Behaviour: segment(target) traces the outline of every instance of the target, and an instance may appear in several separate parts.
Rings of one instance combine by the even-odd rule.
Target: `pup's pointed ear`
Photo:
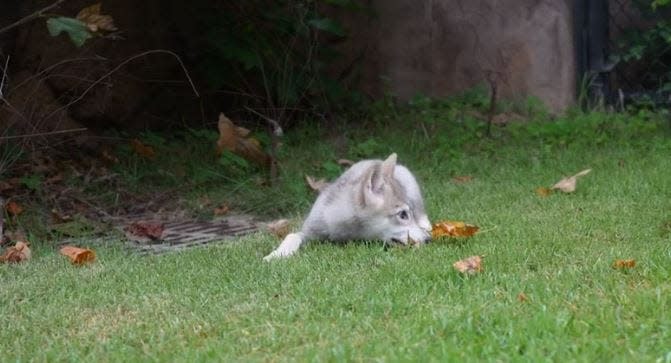
[[[396,165],[397,159],[397,155],[396,153],[392,153],[392,154],[388,156],[386,160],[383,161],[381,168],[381,173],[384,178],[389,178],[389,179],[393,178],[393,173]]]
[[[364,187],[364,196],[366,205],[377,207],[384,205],[384,190],[385,186],[392,177],[393,179],[393,174],[396,163],[397,155],[393,153],[377,167],[371,172]]]

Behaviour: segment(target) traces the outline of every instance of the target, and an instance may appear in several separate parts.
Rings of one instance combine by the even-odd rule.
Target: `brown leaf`
[[[306,174],[305,179],[305,180],[308,185],[313,191],[320,192],[326,188],[329,184],[325,179],[316,179],[311,176],[307,175]]]
[[[128,237],[134,240],[142,240],[143,238],[147,238],[152,240],[156,240],[161,239],[164,230],[164,226],[162,223],[145,221],[140,221],[138,222],[134,222],[125,228]]]
[[[8,247],[2,255],[0,255],[0,263],[18,263],[29,260],[32,256],[31,251],[29,247],[29,243],[25,241],[19,241],[12,247]]]
[[[96,257],[95,253],[93,250],[85,248],[81,248],[73,246],[65,246],[60,249],[60,254],[67,256],[70,260],[72,264],[77,265],[82,265],[88,263],[94,262]]]
[[[434,224],[432,230],[432,238],[449,237],[469,237],[474,235],[479,229],[479,227],[459,221],[451,221],[442,221]]]
[[[536,194],[541,197],[547,197],[551,195],[553,191],[552,189],[544,187],[538,187],[535,191]]]
[[[72,216],[67,214],[64,214],[55,209],[51,209],[51,216],[54,223],[57,224],[68,222],[72,220]]]
[[[224,150],[229,151],[239,155],[248,160],[263,166],[270,166],[270,158],[262,149],[259,141],[249,136],[250,130],[237,126],[228,118],[222,113],[220,113],[218,122],[219,138],[217,141],[217,154],[220,155]]]
[[[90,6],[84,8],[77,14],[76,18],[86,24],[88,29],[92,32],[98,32],[99,30],[108,31],[116,31],[117,29],[115,25],[112,17],[108,15],[100,15],[101,7],[101,3],[97,3]]]
[[[14,201],[10,201],[6,203],[5,208],[8,213],[13,216],[17,216],[22,213],[24,209],[21,205]]]
[[[483,271],[482,264],[482,256],[476,256],[472,256],[458,261],[453,264],[454,268],[461,273],[466,274],[473,274],[478,273]]]
[[[224,215],[228,213],[230,209],[228,205],[224,204],[219,207],[215,208],[214,207],[213,214],[216,216],[220,216]]]
[[[577,178],[585,175],[592,171],[590,169],[586,169],[570,177],[567,177],[561,180],[551,187],[551,189],[558,189],[565,193],[569,193],[574,192],[576,188]]]
[[[290,222],[286,219],[278,219],[278,220],[268,223],[266,226],[269,232],[273,234],[282,240],[289,232]]]
[[[110,149],[106,148],[105,148],[100,152],[100,157],[104,164],[111,165],[117,164],[119,163],[119,159],[114,155]]]
[[[529,298],[527,296],[524,292],[520,292],[517,297],[517,300],[520,302],[528,302]]]
[[[456,176],[452,178],[452,181],[457,184],[462,184],[467,183],[473,180],[473,177],[469,175],[464,175],[466,176]]]
[[[636,263],[637,262],[633,259],[617,259],[612,263],[612,268],[617,269],[630,269],[635,267]]]
[[[140,140],[136,139],[132,139],[131,142],[131,146],[134,151],[139,155],[146,158],[150,159],[154,159],[155,157],[155,153],[154,149],[150,146],[144,145]]]

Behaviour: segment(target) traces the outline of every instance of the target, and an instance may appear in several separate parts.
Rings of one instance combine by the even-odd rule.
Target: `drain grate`
[[[137,242],[128,240],[126,245],[141,254],[159,254],[173,251],[177,251],[213,243],[228,242],[240,236],[258,231],[257,223],[252,219],[248,217],[233,217],[210,221],[178,221],[165,223],[162,238],[161,240],[146,242]]]

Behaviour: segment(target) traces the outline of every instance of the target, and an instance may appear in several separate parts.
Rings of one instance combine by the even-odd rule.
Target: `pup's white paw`
[[[294,254],[299,248],[303,241],[302,234],[298,233],[294,233],[287,235],[278,248],[263,258],[264,261],[268,261],[279,258],[285,258],[290,256]]]

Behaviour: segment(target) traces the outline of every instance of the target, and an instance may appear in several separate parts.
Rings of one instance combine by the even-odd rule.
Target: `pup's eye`
[[[409,217],[408,212],[405,210],[403,210],[398,213],[398,217],[402,220],[407,220]]]

